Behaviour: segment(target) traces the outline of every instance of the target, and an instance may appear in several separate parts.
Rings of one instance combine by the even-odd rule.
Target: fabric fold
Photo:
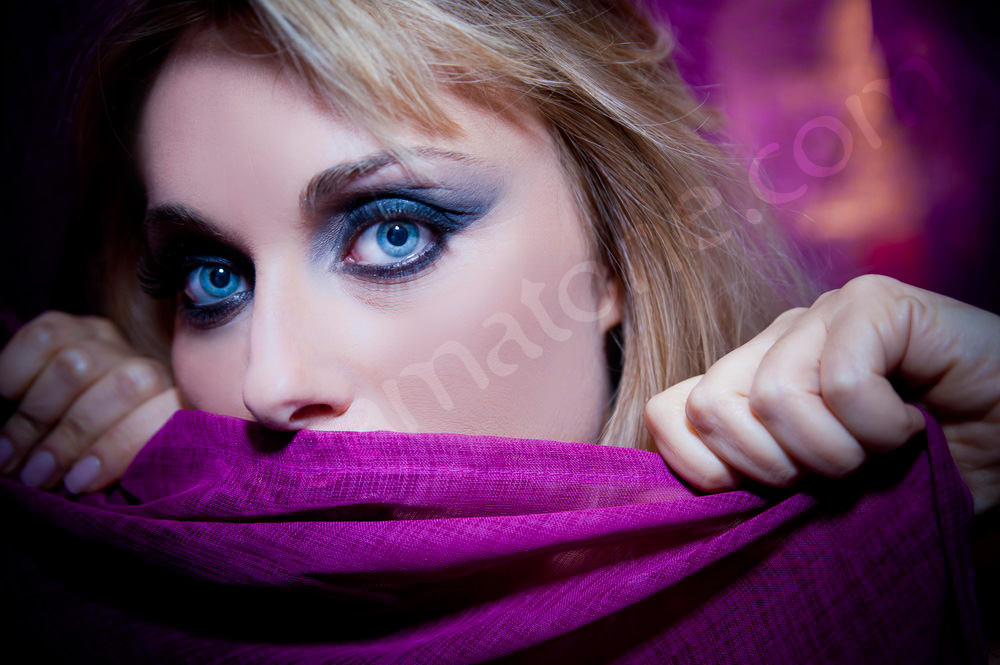
[[[144,448],[119,483],[104,492],[75,497],[62,492],[41,492],[2,478],[0,492],[11,527],[4,548],[3,594],[15,610],[13,632],[43,656],[87,662],[304,663],[468,663],[481,662],[572,663],[986,662],[976,611],[968,537],[973,505],[936,423],[928,417],[928,431],[844,481],[813,481],[795,492],[760,488],[702,496],[677,479],[655,454],[614,447],[480,436],[378,432],[272,432],[244,420],[182,410]]]

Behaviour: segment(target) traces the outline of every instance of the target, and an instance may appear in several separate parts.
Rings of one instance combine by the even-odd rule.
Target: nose
[[[269,428],[284,430],[311,429],[336,429],[334,422],[346,413],[353,401],[354,390],[347,377],[347,370],[336,350],[335,333],[326,325],[323,307],[304,290],[288,283],[288,279],[274,279],[275,284],[267,284],[258,279],[254,292],[249,333],[248,362],[243,385],[243,402],[254,418]]]

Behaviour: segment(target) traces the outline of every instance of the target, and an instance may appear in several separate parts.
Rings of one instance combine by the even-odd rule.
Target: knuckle
[[[86,317],[86,320],[99,335],[107,337],[115,337],[118,333],[117,327],[107,318],[96,316]]]
[[[663,399],[664,393],[661,392],[656,394],[651,398],[647,401],[644,407],[644,412],[649,413],[656,412],[661,406]]]
[[[821,373],[821,391],[825,401],[840,402],[850,398],[856,394],[862,385],[860,378],[854,373],[847,371],[827,371]]]
[[[643,418],[647,429],[653,437],[659,447],[663,435],[661,428],[666,411],[662,396],[658,395],[647,401],[643,411]]]
[[[73,318],[72,316],[64,312],[56,310],[47,310],[35,318],[32,322],[32,324],[46,324],[58,327],[66,326]]]
[[[785,311],[778,316],[774,321],[783,323],[793,321],[801,316],[809,310],[805,307],[797,307]]]
[[[780,412],[782,405],[787,404],[788,398],[788,390],[779,383],[771,382],[765,382],[760,385],[755,384],[751,389],[748,400],[751,410],[756,416],[765,421],[775,418]]]
[[[118,396],[124,401],[132,401],[138,398],[150,396],[159,382],[158,373],[150,361],[139,358],[132,358],[123,363],[115,370],[115,390]]]
[[[819,305],[837,297],[840,293],[842,289],[833,289],[823,293],[817,297],[815,301],[815,305]]]
[[[19,335],[23,334],[23,343],[28,349],[38,352],[45,352],[57,346],[67,337],[69,329],[75,324],[72,316],[62,312],[50,310],[41,314],[27,324]]]
[[[662,417],[668,408],[670,400],[669,396],[667,392],[662,392],[657,394],[646,402],[644,409],[644,416],[648,419],[654,419]]]
[[[690,393],[685,405],[685,416],[698,431],[704,434],[708,434],[717,429],[719,421],[717,410],[718,403],[712,391],[699,384]]]
[[[57,340],[60,328],[52,322],[48,320],[40,320],[36,319],[25,332],[24,342],[30,349],[43,352],[52,347]]]
[[[60,443],[59,447],[69,447],[74,448],[88,441],[91,431],[90,424],[77,414],[67,414],[58,424],[52,434],[52,438]]]
[[[859,297],[864,297],[896,290],[901,282],[886,276],[869,274],[856,277],[843,286],[844,291]]]
[[[58,351],[53,359],[54,369],[63,380],[74,385],[82,382],[94,365],[91,355],[79,345],[74,344],[65,346]]]
[[[20,449],[27,448],[41,437],[47,429],[41,422],[30,414],[20,409],[10,417],[3,428],[4,434],[13,442],[14,446]]]
[[[38,339],[46,342],[60,333],[74,326],[74,317],[63,312],[53,310],[49,310],[41,314],[27,324],[26,328]]]

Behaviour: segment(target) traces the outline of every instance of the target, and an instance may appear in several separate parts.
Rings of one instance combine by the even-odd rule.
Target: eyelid
[[[182,257],[178,262],[178,266],[182,267],[196,267],[210,265],[218,265],[232,268],[237,271],[246,276],[244,270],[238,261],[234,261],[224,256],[213,254],[192,254]]]
[[[427,207],[436,212],[430,228],[447,227],[456,230],[466,227],[483,214],[492,204],[493,196],[485,197],[482,192],[446,187],[438,183],[416,183],[408,181],[354,188],[350,186],[339,192],[336,198],[328,198],[312,210],[316,232],[312,239],[311,258],[317,261],[325,260],[332,247],[336,247],[343,256],[346,249],[345,245],[359,229],[355,216],[366,206],[376,201],[398,199]],[[368,221],[376,221],[374,216]]]
[[[469,225],[439,207],[398,193],[380,197],[367,196],[357,199],[344,214],[340,224],[340,235],[337,252],[340,270],[361,278],[385,282],[399,281],[422,272],[434,262],[444,250],[448,236]],[[404,220],[426,228],[432,235],[430,242],[417,254],[397,262],[381,264],[355,263],[347,260],[355,245],[364,233],[374,226],[396,220]],[[391,209],[390,205],[405,206]]]
[[[176,238],[171,244],[158,246],[155,252],[148,248],[140,259],[137,274],[142,290],[155,299],[173,299],[186,325],[199,330],[205,330],[221,326],[237,315],[248,301],[252,299],[255,280],[252,266],[248,270],[240,253],[227,247],[221,247],[219,252],[213,251],[215,247],[205,247],[208,251],[190,253],[181,238]],[[192,271],[199,267],[212,265],[227,267],[240,275],[246,281],[246,288],[221,301],[206,305],[197,305],[187,302],[188,298],[184,293],[186,282]]]
[[[140,259],[137,272],[143,290],[154,298],[171,297],[180,287],[181,281],[191,267],[205,261],[213,262],[233,268],[252,281],[254,276],[253,263],[241,250],[213,237],[207,237],[197,232],[190,232],[185,229],[175,231],[160,238],[158,242],[149,244]]]

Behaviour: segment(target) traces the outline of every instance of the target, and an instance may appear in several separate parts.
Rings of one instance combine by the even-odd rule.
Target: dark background
[[[2,233],[0,239],[0,297],[23,322],[47,309],[58,308],[81,313],[91,311],[97,306],[94,287],[88,280],[95,241],[94,232],[73,224],[79,189],[76,173],[71,120],[73,95],[89,49],[100,24],[101,10],[109,3],[94,3],[46,0],[41,2],[9,1],[3,7],[4,86],[3,125],[4,164]]]

